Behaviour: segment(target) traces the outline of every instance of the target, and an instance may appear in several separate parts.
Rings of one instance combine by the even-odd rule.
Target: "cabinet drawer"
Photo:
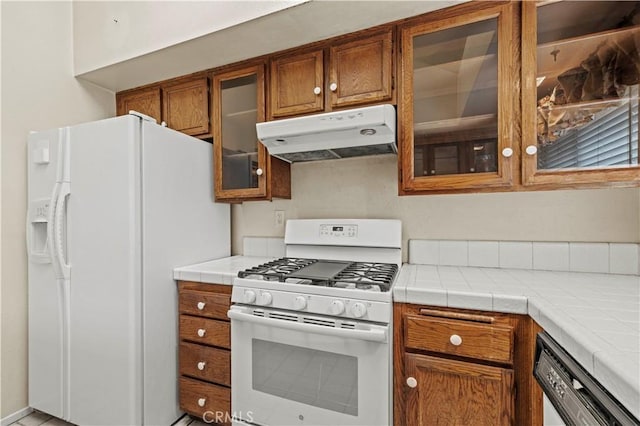
[[[180,315],[180,339],[230,349],[230,323],[228,322],[213,320],[204,318],[185,315]]]
[[[478,359],[513,364],[513,328],[507,325],[485,324],[469,321],[411,315],[406,315],[404,319],[405,347]]]
[[[231,416],[231,408],[230,403],[231,397],[229,388],[203,382],[198,380],[182,377],[179,379],[180,395],[180,408],[184,411],[206,421],[208,423],[214,422],[219,419],[221,423],[229,423]]]
[[[181,342],[179,355],[180,365],[180,374],[185,375],[227,386],[231,386],[230,375],[230,351],[185,342]]]
[[[180,313],[202,316],[224,320],[228,320],[227,313],[231,303],[231,296],[228,294],[221,294],[190,290],[185,290],[180,293],[179,304]]]

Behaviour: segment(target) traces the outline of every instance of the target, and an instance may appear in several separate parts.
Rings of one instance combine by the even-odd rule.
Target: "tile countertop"
[[[404,264],[393,289],[394,301],[401,302],[521,314],[528,314],[559,343],[593,376],[619,400],[636,418],[640,418],[640,277],[636,275],[623,275],[488,268]]]
[[[173,278],[177,280],[192,281],[206,283],[231,285],[233,279],[239,271],[273,260],[273,257],[243,256],[233,256],[209,261],[182,267],[175,268]]]

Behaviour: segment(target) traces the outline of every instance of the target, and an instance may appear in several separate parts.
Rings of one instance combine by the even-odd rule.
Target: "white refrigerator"
[[[173,267],[228,256],[230,251],[230,206],[213,202],[213,157],[211,144],[158,125],[144,116],[129,115],[85,124],[30,134],[28,140],[28,205],[27,224],[29,328],[29,406],[79,425],[170,425],[182,415],[178,406],[178,351],[177,286],[172,277]]]

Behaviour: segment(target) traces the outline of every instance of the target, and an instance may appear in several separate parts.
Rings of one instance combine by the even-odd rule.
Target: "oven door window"
[[[358,361],[357,357],[257,339],[253,338],[252,343],[252,386],[254,390],[313,406],[353,416],[358,416]]]

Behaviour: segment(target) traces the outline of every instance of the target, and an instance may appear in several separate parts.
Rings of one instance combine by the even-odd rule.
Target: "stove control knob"
[[[262,292],[259,297],[258,302],[259,305],[270,305],[272,302],[272,297],[271,293],[267,292]]]
[[[352,315],[357,318],[361,318],[362,317],[366,314],[367,310],[366,306],[363,303],[357,302],[352,305],[350,310]]]
[[[299,310],[305,309],[307,306],[307,300],[304,296],[300,295],[296,297],[295,298],[293,303],[294,309]]]
[[[256,298],[256,293],[252,290],[245,290],[243,297],[245,303],[249,303],[250,304],[255,302]]]
[[[339,315],[343,313],[345,309],[345,307],[344,303],[340,300],[333,300],[329,306],[329,310],[330,314],[335,315]]]

